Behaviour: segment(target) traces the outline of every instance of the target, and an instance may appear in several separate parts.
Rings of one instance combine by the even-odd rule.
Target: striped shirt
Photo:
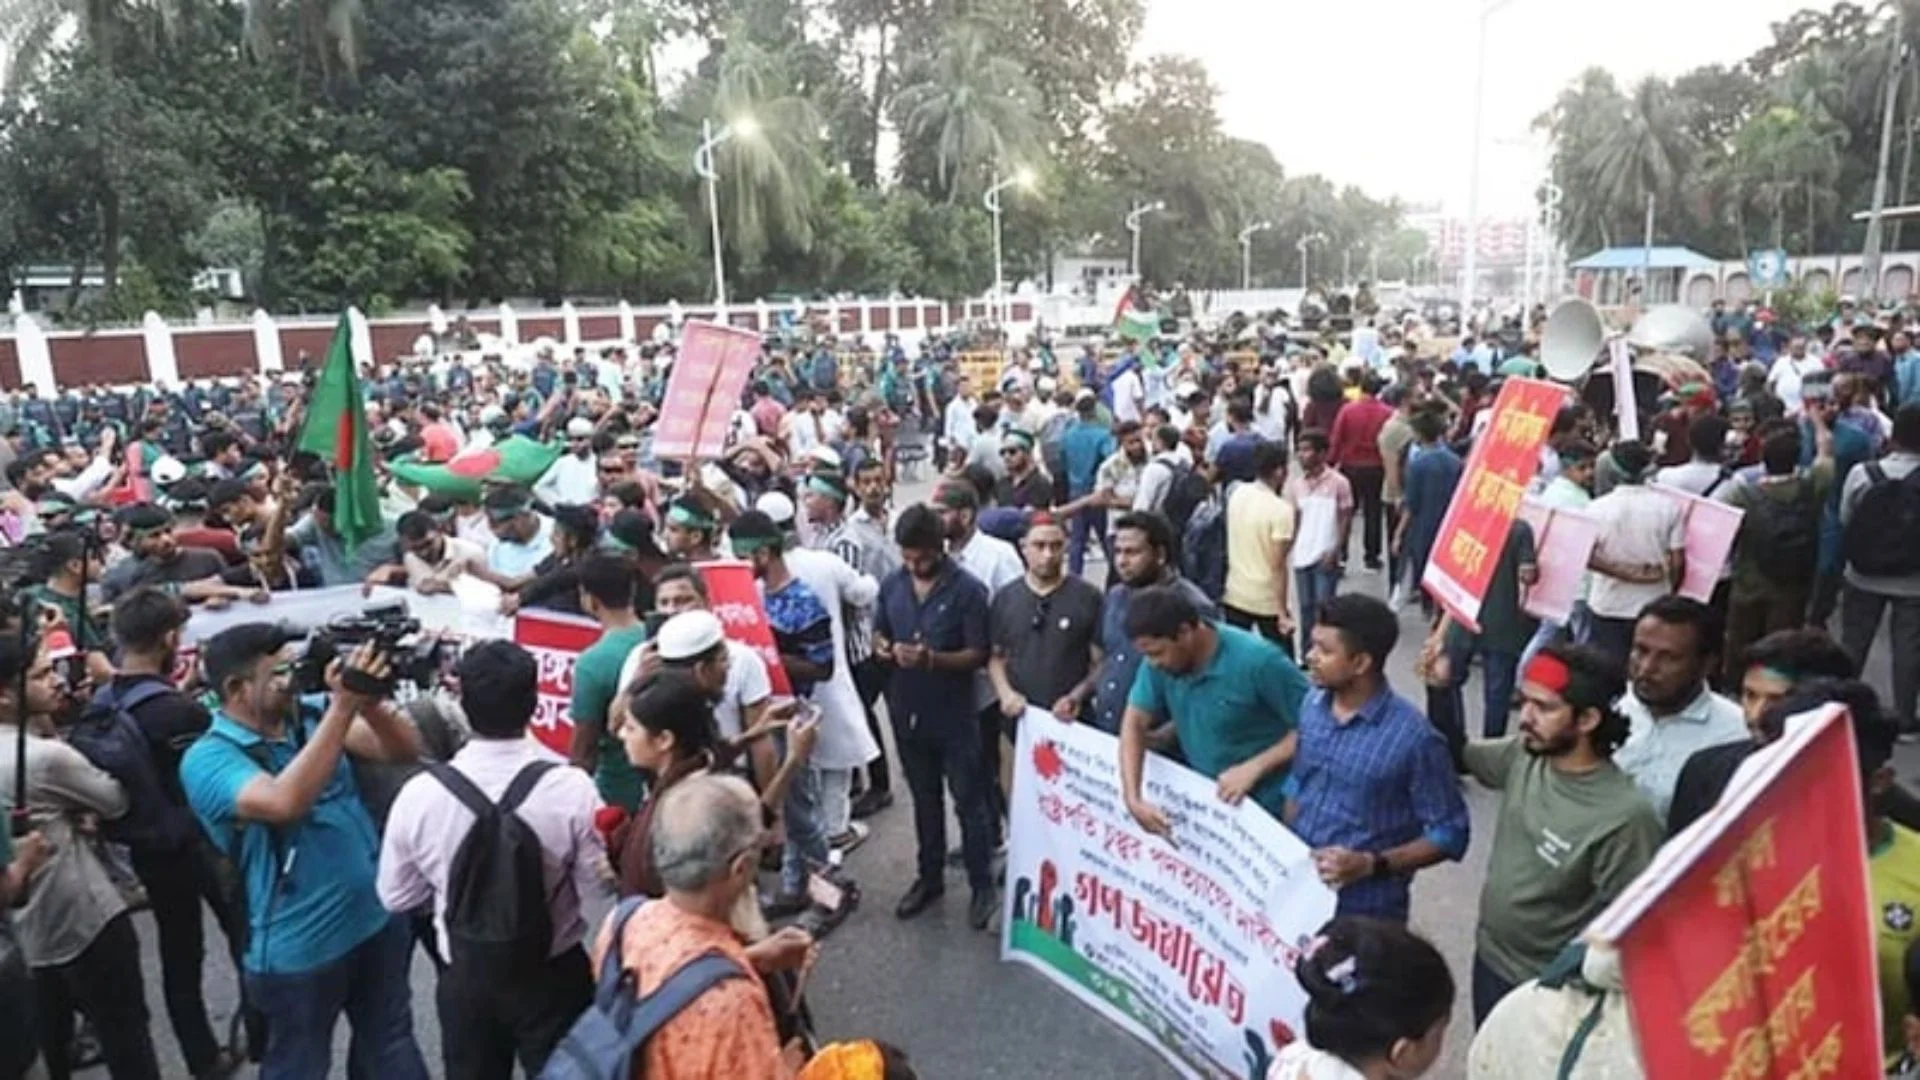
[[[1308,693],[1300,709],[1299,742],[1291,778],[1295,814],[1290,827],[1312,848],[1335,846],[1370,855],[1384,852],[1425,837],[1455,860],[1465,854],[1471,825],[1444,739],[1416,707],[1385,686],[1345,723],[1334,717],[1330,692],[1317,688]],[[1395,876],[1356,880],[1339,891],[1338,913],[1406,920],[1410,906],[1410,876]]]

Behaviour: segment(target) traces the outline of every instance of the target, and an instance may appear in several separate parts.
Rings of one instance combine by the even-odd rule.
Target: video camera
[[[436,685],[451,658],[445,642],[436,636],[422,634],[420,619],[411,616],[404,598],[366,606],[361,613],[339,616],[313,630],[303,653],[296,663],[293,679],[297,694],[323,693],[328,689],[325,677],[329,664],[371,641],[387,657],[391,669],[387,689],[404,681],[423,689]]]

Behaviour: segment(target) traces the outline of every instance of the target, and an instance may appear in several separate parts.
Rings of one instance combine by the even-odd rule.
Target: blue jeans
[[[1100,546],[1110,569],[1112,564],[1112,554],[1107,533],[1108,511],[1104,508],[1084,510],[1074,515],[1071,521],[1068,558],[1070,572],[1075,576],[1081,575],[1084,569],[1087,548],[1090,535]]]
[[[825,825],[822,797],[822,779],[820,771],[809,765],[798,768],[789,784],[783,806],[785,837],[781,861],[781,887],[784,896],[804,895],[811,862],[823,866],[827,864],[830,854]]]
[[[1522,672],[1545,645],[1563,640],[1573,644],[1584,644],[1589,636],[1591,616],[1584,601],[1576,601],[1570,614],[1569,621],[1563,624],[1541,619],[1535,634],[1519,657],[1517,670]]]
[[[1304,658],[1312,643],[1312,633],[1320,606],[1336,594],[1343,572],[1338,569],[1328,569],[1318,564],[1308,567],[1294,569],[1296,593],[1299,611],[1297,640],[1300,645],[1300,655]]]
[[[351,1027],[348,1070],[349,1080],[426,1080],[424,1061],[414,1035],[410,972],[413,939],[405,916],[394,916],[385,928],[344,956],[316,970],[295,974],[246,974],[247,996],[267,1019],[267,1047],[259,1072],[260,1080],[326,1080],[330,1073],[333,1029],[344,1011]]]
[[[1453,708],[1463,731],[1467,730],[1464,700],[1464,688],[1469,676],[1471,660],[1478,653],[1483,663],[1483,739],[1497,739],[1506,735],[1519,658],[1516,654],[1485,649],[1477,641],[1464,649],[1450,650],[1451,680],[1448,688]]]

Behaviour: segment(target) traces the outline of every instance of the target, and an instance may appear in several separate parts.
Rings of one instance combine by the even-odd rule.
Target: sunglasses
[[[1048,620],[1050,613],[1050,599],[1041,602],[1034,611],[1031,623],[1030,630],[1034,632],[1040,631]]]
[[[1027,452],[1021,448],[1002,448],[999,452],[1000,456],[1005,457],[1015,456]]]

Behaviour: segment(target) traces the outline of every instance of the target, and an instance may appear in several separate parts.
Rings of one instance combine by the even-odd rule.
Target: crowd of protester
[[[951,867],[965,874],[971,927],[995,927],[1008,818],[1001,757],[1030,709],[1115,734],[1125,811],[1148,833],[1174,832],[1141,783],[1147,754],[1169,755],[1298,833],[1339,909],[1297,968],[1310,1002],[1302,1041],[1280,1049],[1271,1077],[1420,1076],[1438,1059],[1457,990],[1440,953],[1407,929],[1414,876],[1470,848],[1465,775],[1498,797],[1466,993],[1476,1022],[1475,1075],[1533,1077],[1557,992],[1621,993],[1578,944],[1581,931],[1804,709],[1835,700],[1851,708],[1870,818],[1863,825],[1877,911],[1920,909],[1920,800],[1890,780],[1895,739],[1920,733],[1920,563],[1909,540],[1920,506],[1920,358],[1907,329],[1841,311],[1842,334],[1777,331],[1765,312],[1717,313],[1712,361],[1645,408],[1642,441],[1575,397],[1555,420],[1532,496],[1601,523],[1571,617],[1555,624],[1526,609],[1545,552],[1524,520],[1514,523],[1473,628],[1435,607],[1419,583],[1503,379],[1538,375],[1534,345],[1466,341],[1444,358],[1391,331],[1234,356],[1216,341],[1156,341],[1062,362],[1045,346],[1021,352],[978,387],[946,349],[774,348],[761,359],[717,461],[658,460],[650,449],[673,346],[540,354],[521,366],[457,350],[360,371],[382,484],[378,527],[350,541],[342,475],[299,446],[310,379],[29,396],[5,407],[0,524],[19,585],[0,609],[0,793],[14,824],[0,861],[0,1079],[100,1059],[115,1078],[159,1077],[133,911],[152,911],[167,1021],[192,1076],[325,1077],[344,1015],[351,1075],[485,1077],[593,1066],[592,1019],[634,1033],[634,1074],[667,1078],[912,1076],[901,1050],[875,1041],[820,1045],[805,997],[806,974],[863,896],[850,859],[904,781],[916,842],[914,879],[893,912],[912,919],[943,899]],[[600,626],[573,666],[567,754],[533,741],[541,664],[512,642],[477,642],[418,687],[389,648],[358,643],[327,664],[272,614],[278,593],[339,586],[484,596],[502,612],[558,610]],[[1734,553],[1710,602],[1679,595],[1687,558],[1681,512],[1662,485],[1744,510]],[[751,567],[778,662],[729,639],[701,564],[721,557]],[[399,468],[504,451],[517,438],[546,449],[540,474],[437,489]],[[1908,949],[1920,929],[1876,924],[1890,1065],[1908,1050]],[[206,904],[243,989],[235,1030],[217,1036],[204,999]],[[418,1044],[409,971],[417,949],[436,967],[440,1047]],[[260,613],[193,643],[191,673],[177,671],[195,609],[252,604]],[[1889,702],[1859,681],[1886,620],[1893,657]],[[1583,1053],[1632,1055],[1623,1027],[1601,1027]],[[939,472],[923,502],[901,496],[922,452]]]

